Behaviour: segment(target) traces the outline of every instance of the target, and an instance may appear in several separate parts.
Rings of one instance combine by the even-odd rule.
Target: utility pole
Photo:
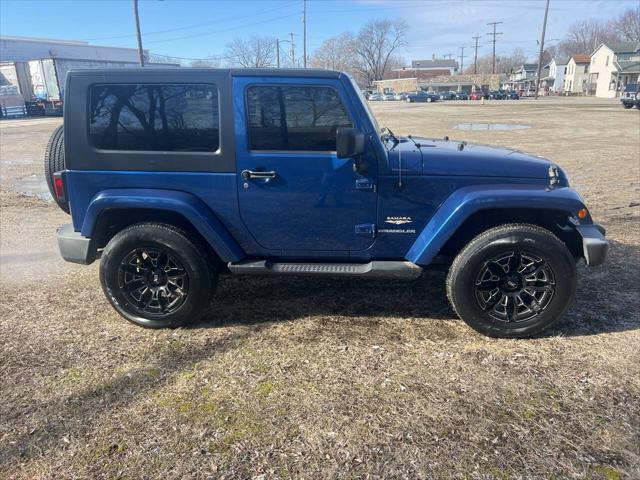
[[[539,90],[541,81],[541,73],[544,45],[546,30],[547,20],[548,16],[549,0],[546,0],[545,11],[542,31],[540,45],[539,55],[539,59],[537,73],[536,84],[535,99],[538,99]]]
[[[474,75],[478,74],[477,73],[477,62],[478,46],[479,48],[478,42],[479,38],[482,38],[479,36],[474,36],[473,39],[475,39],[475,43],[474,64]]]
[[[276,50],[277,64],[277,68],[280,68],[280,53],[279,40],[280,39],[276,38]]]
[[[463,72],[464,60],[464,49],[467,48],[463,46],[458,48],[462,49],[461,50],[460,61],[460,74],[464,73]]]
[[[138,7],[138,0],[133,0],[134,14],[135,22],[136,26],[137,40],[138,46],[139,62],[141,67],[144,67],[144,54],[142,44],[139,16]]]
[[[492,41],[493,45],[492,64],[492,74],[495,74],[496,66],[496,36],[502,34],[502,32],[496,32],[496,27],[498,24],[502,24],[504,22],[489,22],[491,23],[487,23],[487,25],[492,25],[493,27],[493,32],[487,33],[487,35],[492,35],[493,37]]]
[[[290,32],[291,40],[291,53],[292,68],[295,68],[296,65],[295,60],[295,52],[294,35],[296,35],[292,32]]]
[[[306,18],[307,4],[306,0],[303,0],[303,20],[302,18],[303,24],[303,66],[306,70],[307,66],[307,23]]]

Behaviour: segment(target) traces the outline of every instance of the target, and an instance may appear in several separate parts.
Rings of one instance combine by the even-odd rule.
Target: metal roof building
[[[54,39],[23,37],[0,36],[0,62],[24,62],[35,59],[58,58],[72,60],[93,60],[132,63],[138,63],[138,54],[135,48],[112,47],[92,45],[85,41],[59,40]],[[145,51],[145,57],[149,53]]]

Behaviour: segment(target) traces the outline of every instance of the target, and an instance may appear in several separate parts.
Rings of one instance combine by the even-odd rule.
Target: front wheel
[[[142,327],[153,328],[178,327],[196,321],[210,304],[217,280],[216,264],[205,249],[181,230],[170,225],[155,223],[141,223],[130,226],[117,234],[110,240],[103,253],[100,268],[101,283],[106,296],[114,308],[127,320]]]
[[[429,97],[426,99],[427,103],[431,103],[432,102],[432,98],[430,97]]]
[[[575,261],[565,244],[549,231],[537,226],[525,224],[510,224],[491,229],[474,238],[456,257],[449,271],[447,279],[447,294],[456,313],[471,327],[487,336],[509,338],[518,338],[534,335],[544,330],[564,316],[574,301],[576,288],[576,272]]]

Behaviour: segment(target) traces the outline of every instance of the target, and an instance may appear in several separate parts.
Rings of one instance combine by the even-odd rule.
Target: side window
[[[90,142],[96,148],[107,150],[152,151],[197,152],[213,152],[219,149],[219,120],[217,88],[213,85],[205,84],[106,84],[90,86],[89,138]]]
[[[249,145],[250,150],[315,151],[336,151],[336,132],[339,127],[351,127],[352,123],[336,90],[330,87],[300,86],[252,86],[247,89],[247,106]]]

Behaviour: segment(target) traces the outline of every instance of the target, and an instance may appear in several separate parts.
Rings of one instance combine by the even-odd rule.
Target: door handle
[[[275,178],[277,172],[273,171],[259,171],[243,170],[241,173],[242,178],[246,180],[249,179],[270,179]]]

